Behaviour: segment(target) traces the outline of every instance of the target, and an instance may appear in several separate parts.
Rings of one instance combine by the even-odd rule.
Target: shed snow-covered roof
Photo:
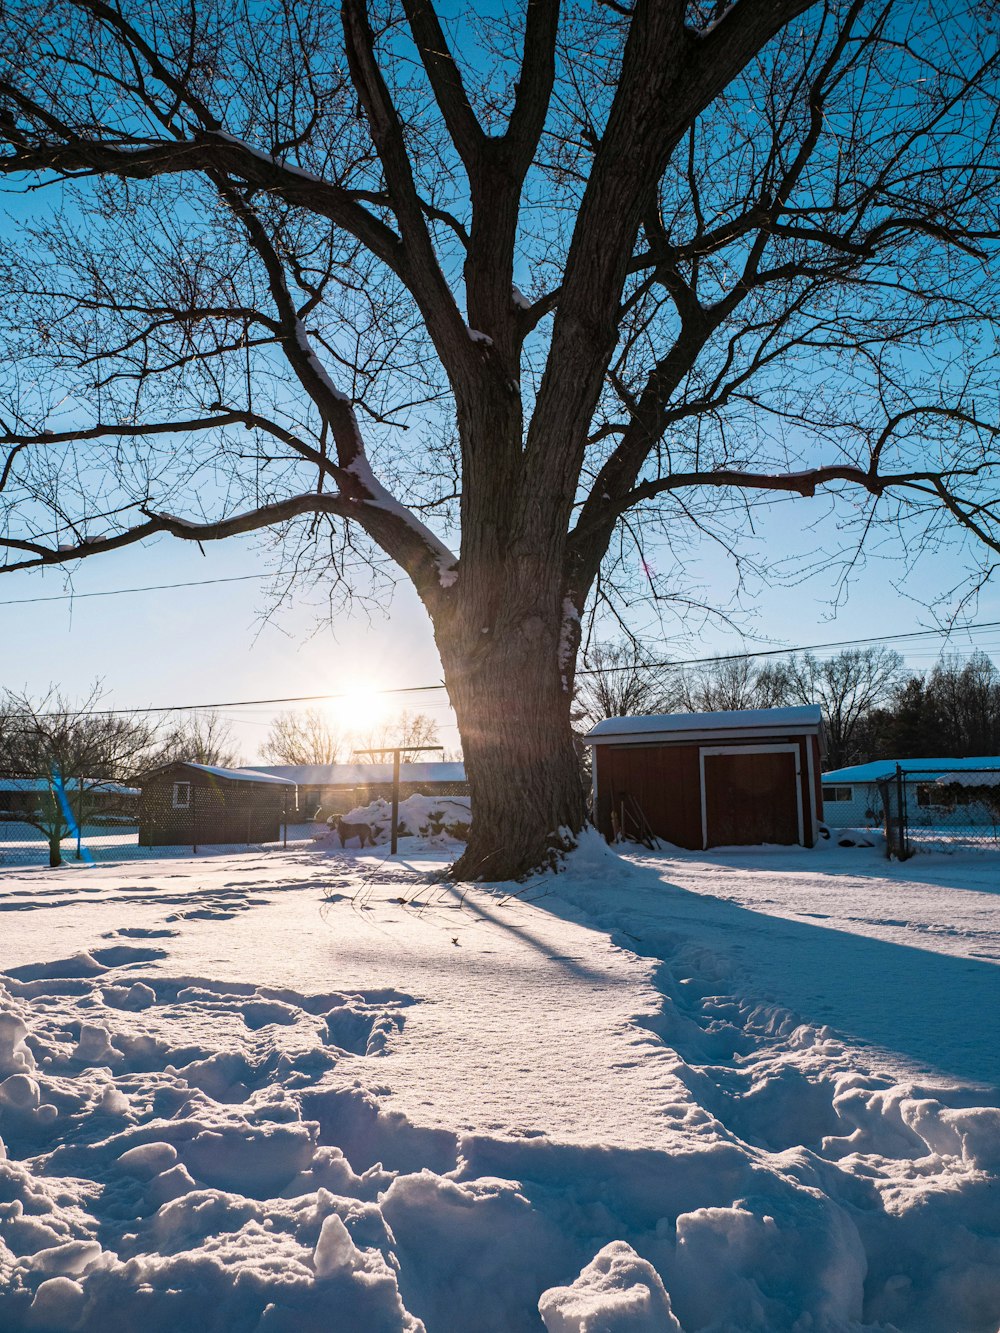
[[[391,783],[393,778],[393,765],[389,763],[343,763],[323,765],[294,765],[248,766],[241,771],[253,775],[271,775],[294,782],[299,786],[350,786]],[[463,782],[466,776],[463,762],[413,762],[400,764],[400,781],[404,783]]]
[[[876,782],[894,776],[898,765],[904,773],[927,774],[945,773],[950,774],[980,770],[1000,770],[1000,756],[987,756],[964,758],[921,758],[878,760],[823,773],[822,780],[824,784]]]
[[[659,740],[677,740],[683,737],[696,738],[715,734],[740,736],[811,733],[821,728],[821,710],[818,704],[774,708],[609,718],[599,723],[584,737],[588,744],[627,743],[650,743]]]

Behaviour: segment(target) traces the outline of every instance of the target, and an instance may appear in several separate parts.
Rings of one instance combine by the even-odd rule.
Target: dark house
[[[584,738],[593,749],[593,799],[595,823],[609,840],[617,836],[654,836],[688,849],[768,843],[814,845],[823,810],[821,789],[822,723],[818,704],[797,707],[605,719]]]
[[[242,772],[280,777],[295,783],[298,791],[299,817],[305,820],[342,815],[359,806],[365,806],[377,798],[392,799],[393,763],[368,763],[315,765],[283,765],[246,767]],[[464,765],[460,762],[436,762],[405,762],[400,765],[400,799],[413,795],[444,796],[469,794]]]
[[[283,823],[295,817],[295,784],[283,778],[187,762],[174,762],[145,774],[139,781],[139,846],[150,846],[250,844],[278,841]]]

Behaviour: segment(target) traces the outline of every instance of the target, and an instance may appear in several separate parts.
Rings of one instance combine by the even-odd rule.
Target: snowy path
[[[10,1160],[0,1167],[0,1328],[163,1331],[198,1325],[210,1330],[539,1329],[572,1329],[631,1310],[622,1330],[911,1330],[915,1333],[995,1333],[1000,1314],[1000,1117],[993,1094],[972,1085],[995,1069],[1000,896],[986,861],[890,868],[861,850],[622,858],[591,842],[564,875],[512,892],[461,891],[431,880],[442,853],[413,846],[399,862],[305,851],[7,874],[0,886],[0,1129]]]

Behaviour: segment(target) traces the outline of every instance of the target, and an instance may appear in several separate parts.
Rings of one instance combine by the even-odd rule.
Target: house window
[[[976,798],[974,792],[957,784],[944,784],[936,783],[922,783],[917,785],[917,805],[926,808],[938,808],[949,810],[957,806],[966,806],[973,803]]]
[[[185,809],[190,808],[190,802],[191,786],[190,782],[177,782],[173,784],[173,808],[178,809]]]
[[[853,787],[849,785],[831,785],[822,787],[822,794],[824,803],[840,803],[851,802],[853,799]]]

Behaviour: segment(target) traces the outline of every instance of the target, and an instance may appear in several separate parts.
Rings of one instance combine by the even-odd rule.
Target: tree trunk
[[[54,868],[58,867],[62,864],[61,849],[61,839],[58,833],[50,833],[48,838],[49,844],[49,864],[50,868]]]
[[[539,867],[552,867],[561,852],[570,849],[586,821],[582,772],[570,722],[572,664],[568,648],[551,621],[533,615],[505,615],[497,628],[476,625],[466,633],[437,631],[447,686],[457,716],[471,798],[472,822],[467,849],[452,869],[456,879],[499,880],[518,878]],[[473,632],[480,642],[471,646]]]

